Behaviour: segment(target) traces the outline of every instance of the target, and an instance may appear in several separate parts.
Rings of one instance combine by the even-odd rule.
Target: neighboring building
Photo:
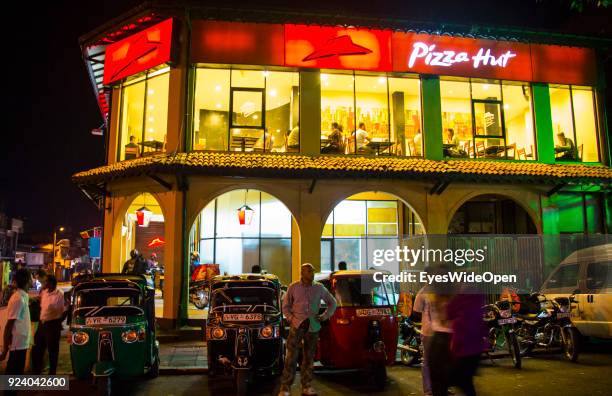
[[[597,49],[612,43],[601,39],[489,28],[485,38],[459,31],[426,30],[407,21],[351,18],[244,10],[223,11],[201,7],[185,9],[157,7],[140,7],[82,38],[81,45],[107,127],[107,165],[73,175],[73,180],[105,213],[103,244],[103,271],[119,271],[133,248],[158,255],[166,270],[162,318],[167,325],[188,317],[187,290],[190,252],[198,251],[201,263],[218,263],[222,273],[248,272],[255,263],[276,274],[286,283],[299,278],[299,264],[307,261],[322,271],[332,271],[339,260],[347,260],[352,268],[369,267],[372,249],[396,245],[404,236],[454,233],[559,234],[607,234],[612,227],[610,149],[602,92],[604,80]],[[547,246],[546,258],[554,262],[560,254],[558,241]]]

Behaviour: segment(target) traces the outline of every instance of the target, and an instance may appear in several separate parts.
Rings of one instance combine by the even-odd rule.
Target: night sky
[[[142,2],[125,0],[93,2],[78,1],[37,3],[24,2],[9,11],[3,3],[4,17],[13,19],[18,25],[3,24],[4,84],[4,115],[11,121],[3,127],[0,149],[0,209],[10,216],[24,219],[28,239],[50,238],[52,228],[61,225],[69,227],[74,233],[101,224],[102,214],[70,180],[70,176],[79,171],[102,165],[104,160],[104,137],[90,135],[91,129],[99,127],[102,121],[78,44],[79,37]],[[339,1],[329,0],[316,7],[315,1],[224,1],[220,5],[241,4],[287,8],[290,3],[294,9],[321,9],[340,15],[346,14],[346,3],[353,12],[371,16],[401,16],[409,20],[469,24],[520,26],[611,37],[612,10],[587,8],[582,14],[569,9],[569,1],[556,0],[484,1]],[[608,54],[607,69],[609,74],[611,61]],[[610,110],[610,97],[608,93],[608,106]]]

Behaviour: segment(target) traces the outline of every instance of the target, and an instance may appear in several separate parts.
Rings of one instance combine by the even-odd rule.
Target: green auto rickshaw
[[[154,289],[148,286],[144,276],[119,274],[87,274],[73,279],[73,287],[70,297],[71,307],[68,319],[70,327],[69,341],[72,366],[75,377],[82,379],[93,375],[100,394],[107,395],[111,394],[111,377],[126,378],[145,375],[156,377],[159,373],[159,344],[156,339],[155,322]]]

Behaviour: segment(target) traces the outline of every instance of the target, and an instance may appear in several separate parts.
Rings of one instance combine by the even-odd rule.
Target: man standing
[[[298,354],[303,340],[303,360],[301,366],[302,395],[317,395],[311,384],[313,372],[313,364],[319,332],[321,326],[320,322],[327,320],[332,316],[336,308],[336,300],[322,284],[314,281],[314,268],[311,263],[306,263],[301,266],[301,280],[290,285],[283,300],[283,312],[290,325],[290,330],[286,345],[287,349],[279,396],[289,396],[289,391],[294,379]],[[326,303],[327,309],[323,314],[319,314],[321,299]]]
[[[22,375],[25,367],[27,350],[30,346],[31,342],[31,326],[29,306],[28,307],[29,298],[27,292],[32,283],[32,278],[30,273],[26,268],[21,268],[16,271],[14,278],[17,288],[10,298],[7,309],[7,320],[3,336],[3,346],[0,356],[0,361],[3,361],[10,350],[10,353],[5,372],[6,375]]]
[[[63,316],[65,309],[63,291],[57,288],[57,281],[54,275],[49,275],[46,280],[45,287],[41,293],[41,305],[40,324],[38,330],[35,335],[35,343],[32,352],[32,368],[33,374],[41,374],[43,367],[43,359],[45,351],[48,349],[49,359],[49,375],[55,375],[58,361],[59,351],[59,346],[61,335]]]

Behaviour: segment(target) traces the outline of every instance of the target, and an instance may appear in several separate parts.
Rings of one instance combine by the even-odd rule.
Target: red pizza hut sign
[[[478,69],[481,66],[506,67],[510,59],[518,55],[509,50],[498,56],[491,53],[491,49],[480,48],[477,54],[472,56],[467,52],[457,52],[453,50],[436,50],[436,44],[429,45],[422,42],[415,42],[411,53],[408,60],[408,68],[413,68],[418,59],[422,59],[427,66],[437,66],[450,67],[457,63],[466,62],[471,62],[474,69]]]

